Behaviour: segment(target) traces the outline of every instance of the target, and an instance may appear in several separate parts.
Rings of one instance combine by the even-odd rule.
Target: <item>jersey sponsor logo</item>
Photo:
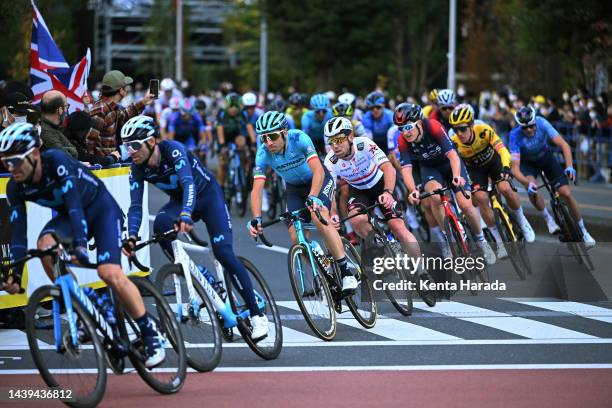
[[[64,194],[68,192],[68,191],[74,187],[72,182],[71,180],[67,180],[65,184],[62,187],[62,191]]]
[[[329,198],[331,201],[332,196],[333,188],[334,185],[333,180],[330,179],[326,186],[325,186],[323,190],[323,194]]]
[[[213,237],[213,243],[216,243],[214,244],[224,241],[224,235],[222,234],[216,237]]]
[[[362,151],[363,150],[365,146],[364,142],[358,142],[356,146],[358,150]]]
[[[66,167],[63,165],[59,165],[57,169],[57,173],[60,177],[64,176],[68,173]]]
[[[191,207],[193,206],[194,194],[195,196],[194,188],[194,184],[190,184],[189,187],[188,196],[186,206]]]
[[[302,164],[305,160],[305,157],[298,157],[298,158],[292,161],[281,164],[277,166],[275,166],[275,169],[279,171],[283,171],[291,169],[297,167]]]
[[[376,152],[378,149],[377,145],[375,144],[371,144],[369,147],[369,152],[372,153]]]
[[[176,165],[175,163],[175,171],[179,171],[181,169],[186,166],[185,160],[181,159]]]
[[[13,210],[10,217],[10,221],[11,223],[17,219],[18,219],[18,214],[17,210]]]
[[[84,172],[82,168],[78,168],[78,178],[80,178],[84,179],[97,187],[98,185],[98,183],[95,178],[85,172]]]
[[[330,162],[334,164],[338,162],[339,159],[338,158],[336,155],[334,155],[330,157]]]
[[[162,190],[172,190],[177,189],[178,185],[178,176],[174,174],[169,177],[169,183],[156,182],[154,183],[156,187]]]
[[[107,251],[100,255],[98,255],[98,263],[103,262],[110,259],[110,253]]]
[[[138,187],[139,189],[139,183],[136,181],[134,181],[130,186],[130,190],[132,190],[132,191],[137,189]]]
[[[180,156],[181,154],[179,150],[177,149],[176,149],[172,151],[172,157],[174,157],[175,158]]]

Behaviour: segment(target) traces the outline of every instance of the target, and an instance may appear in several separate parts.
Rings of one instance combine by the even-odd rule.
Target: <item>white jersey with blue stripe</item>
[[[334,179],[341,178],[355,188],[362,190],[372,188],[383,177],[383,173],[380,169],[380,166],[389,161],[384,152],[370,139],[366,137],[357,137],[353,139],[353,147],[354,155],[348,160],[339,159],[331,150],[327,155],[325,159],[324,164],[331,174]]]

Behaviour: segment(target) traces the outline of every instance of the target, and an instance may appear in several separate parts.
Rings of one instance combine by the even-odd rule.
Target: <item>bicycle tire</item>
[[[453,257],[465,257],[469,256],[469,252],[467,246],[461,233],[453,221],[449,217],[445,217],[445,228],[447,244],[448,244],[451,250]],[[463,276],[453,271],[449,272],[451,277],[450,282],[453,283],[459,287],[459,284]]]
[[[100,339],[96,333],[96,327],[88,313],[78,302],[72,301],[72,306],[78,321],[82,322],[81,330],[85,329],[85,336],[91,341],[93,348],[95,365],[97,370],[97,375],[93,389],[84,396],[77,396],[74,385],[64,386],[58,379],[59,374],[54,367],[50,367],[53,354],[65,356],[69,353],[73,355],[82,350],[65,351],[63,354],[51,349],[45,356],[40,347],[44,341],[36,335],[37,325],[41,323],[37,317],[37,309],[44,299],[52,297],[63,303],[64,301],[59,287],[54,285],[46,285],[35,290],[30,297],[25,310],[25,326],[28,343],[34,362],[47,386],[64,390],[70,390],[73,400],[63,402],[72,407],[90,407],[98,405],[104,397],[107,379],[105,356],[104,348]],[[50,333],[48,340],[50,344],[54,344],[54,329],[47,329]],[[67,377],[71,379],[76,379],[90,376],[78,376],[71,370]],[[69,330],[67,339],[63,334],[63,343],[70,342]],[[91,361],[87,361],[86,367],[91,369]],[[56,372],[51,374],[51,368]],[[53,322],[53,315],[51,315],[51,322]]]
[[[461,276],[462,280],[470,283],[475,282],[482,281],[482,279],[489,279],[488,267],[485,261],[483,264],[483,268],[477,271],[473,268],[468,271],[464,272]],[[478,246],[476,237],[471,228],[466,222],[464,227],[466,231],[467,240],[467,244],[469,249],[469,254],[481,254],[481,250]],[[475,286],[470,284],[468,290],[472,296],[478,296],[479,290]]]
[[[345,237],[341,238],[346,255],[349,261],[357,264],[358,268],[356,279],[359,281],[360,287],[355,294],[345,299],[350,310],[354,317],[364,328],[368,329],[372,328],[376,324],[377,316],[377,305],[374,296],[372,287],[362,262],[359,254],[352,244]],[[365,294],[365,301],[356,301],[355,296],[359,299],[363,299]],[[366,312],[366,316],[361,314],[361,311]],[[359,307],[362,305],[366,307]]]
[[[132,276],[128,278],[134,283],[141,293],[149,293],[149,297],[153,297],[154,305],[144,304],[150,319],[154,319],[158,329],[169,343],[176,354],[176,358],[171,358],[166,351],[166,358],[163,363],[169,366],[168,368],[146,368],[142,359],[143,349],[142,337],[138,328],[134,321],[126,314],[127,320],[137,338],[133,341],[128,355],[133,365],[143,380],[156,391],[162,394],[170,394],[178,392],[182,387],[185,380],[187,363],[184,342],[180,328],[175,315],[166,301],[156,288],[148,279]],[[127,340],[128,334],[124,323],[120,328],[121,333]],[[159,380],[155,374],[165,377],[171,375],[167,381]],[[139,349],[138,355],[134,352],[134,348]],[[151,315],[153,310],[157,312],[156,316]]]
[[[513,235],[511,231],[514,230],[514,226],[507,223],[508,219],[504,216],[499,208],[494,208],[494,218],[496,226],[502,239],[502,242],[506,249],[509,257],[514,269],[520,280],[525,280],[527,272],[520,252],[519,246],[520,244]]]
[[[288,256],[289,277],[294,295],[301,311],[308,325],[318,337],[325,341],[329,341],[333,340],[336,334],[337,324],[333,298],[326,279],[319,270],[315,277],[313,270],[308,277],[308,272],[298,275],[300,273],[296,269],[296,261],[299,260],[301,264],[307,264],[311,267],[308,255],[309,249],[301,244],[295,244],[290,249]],[[304,301],[303,296],[312,292],[312,297],[320,298],[320,312],[328,311],[329,318],[323,317],[325,320],[329,320],[329,324],[325,324],[325,327],[320,327],[315,320],[313,314],[314,310],[308,311],[308,305]],[[310,288],[306,287],[302,288],[301,284],[297,279],[302,277],[310,284]],[[305,292],[306,289],[312,289]]]
[[[248,189],[246,177],[244,170],[240,167],[238,170],[238,184],[239,182],[238,190],[241,196],[241,200],[239,203],[237,200],[238,214],[240,218],[244,218],[247,210],[248,194]]]
[[[505,211],[509,218],[514,230],[518,240],[517,245],[518,250],[525,269],[529,275],[533,274],[531,263],[527,249],[527,243],[525,239],[524,235],[518,222],[514,214],[510,211],[504,206]]]
[[[414,206],[417,219],[419,222],[419,227],[418,231],[417,231],[423,242],[431,243],[431,234],[429,226],[424,211],[420,205]]]
[[[594,266],[585,246],[579,227],[571,214],[568,206],[564,201],[558,201],[559,212],[564,225],[562,228],[565,228],[569,239],[568,244],[572,252],[573,252],[579,263],[583,264],[588,270],[593,271]]]
[[[195,370],[201,372],[206,372],[214,370],[220,362],[222,354],[222,340],[220,335],[221,329],[212,303],[199,281],[192,275],[192,282],[196,293],[202,303],[197,313],[197,322],[191,309],[186,283],[180,284],[182,297],[182,303],[188,314],[183,313],[179,320],[179,324],[185,342],[192,344],[192,347],[186,347],[186,356],[188,365]],[[183,268],[177,264],[167,264],[161,267],[157,275],[156,286],[164,297],[175,295],[174,276],[184,278]],[[193,347],[193,344],[212,344],[211,353],[196,352],[202,349],[210,351],[210,347]]]
[[[388,289],[384,289],[389,300],[397,311],[404,316],[410,316],[413,311],[413,298],[412,291],[408,290],[399,290],[392,291]],[[386,284],[393,283],[409,282],[410,278],[405,273],[403,269],[396,269],[392,272],[387,271],[382,275],[382,279]],[[375,232],[374,235],[375,242],[383,242],[385,257],[395,258],[396,254],[402,253],[401,247],[397,248],[393,248],[390,242],[388,242],[386,238]],[[404,293],[401,299],[396,295],[399,293]]]
[[[267,337],[259,341],[254,341],[251,337],[251,328],[244,324],[239,324],[238,329],[245,342],[254,353],[265,360],[271,360],[276,359],[282,350],[283,337],[282,332],[282,324],[279,311],[271,291],[266,281],[256,267],[250,261],[238,255],[238,259],[242,262],[250,276],[255,292],[261,296],[260,291],[265,298],[265,313],[268,318],[269,324],[271,323],[274,331],[273,335],[269,333]],[[230,304],[234,313],[238,313],[248,307],[240,296],[239,292],[234,290],[233,286],[230,282],[229,276],[226,276],[227,287],[231,290]],[[236,304],[236,299],[241,299],[241,305]],[[260,290],[255,287],[258,286]]]

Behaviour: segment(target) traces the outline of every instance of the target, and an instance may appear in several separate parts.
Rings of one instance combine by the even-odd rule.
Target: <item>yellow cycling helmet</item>
[[[429,94],[429,99],[431,103],[436,103],[438,95],[438,89],[435,88],[431,90]]]
[[[465,104],[461,104],[454,109],[449,118],[449,122],[451,126],[456,126],[468,124],[472,124],[474,120],[474,114],[471,106]]]

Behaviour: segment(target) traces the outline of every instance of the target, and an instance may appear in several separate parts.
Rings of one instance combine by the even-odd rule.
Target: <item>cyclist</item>
[[[574,218],[577,222],[582,233],[585,244],[589,247],[593,247],[596,243],[585,227],[584,222],[580,214],[577,203],[571,192],[568,182],[568,178],[572,180],[576,179],[576,172],[573,166],[571,149],[565,140],[560,136],[558,131],[544,118],[536,115],[535,109],[531,106],[523,106],[514,115],[517,125],[510,133],[510,152],[512,156],[512,171],[515,177],[527,190],[531,203],[542,215],[546,221],[548,229],[551,234],[558,232],[559,228],[551,214],[547,210],[545,200],[537,193],[536,178],[542,171],[557,189],[562,199],[567,203]],[[561,166],[553,154],[548,145],[549,140],[561,149],[565,163],[565,171]]]
[[[261,212],[262,193],[266,178],[266,170],[269,166],[286,181],[287,211],[294,211],[304,208],[304,202],[311,212],[318,210],[325,219],[329,219],[329,214],[334,193],[334,181],[317,156],[312,140],[302,131],[296,129],[288,130],[285,115],[277,111],[268,111],[257,120],[256,127],[257,133],[261,139],[261,144],[257,152],[253,186],[251,194],[251,210],[253,219],[246,225],[253,238],[262,231],[261,226],[262,221]],[[323,235],[327,247],[336,261],[341,271],[343,292],[353,291],[359,285],[352,273],[338,232],[332,224],[324,225],[317,218],[308,214],[305,221],[313,221],[318,230]],[[297,243],[295,228],[289,224],[289,232],[292,242]]]
[[[366,100],[366,105],[368,110],[365,114],[362,122],[367,132],[369,132],[372,139],[387,156],[388,153],[387,132],[392,125],[393,127],[393,112],[390,110],[385,108],[385,98],[383,92],[375,91],[367,95]]]
[[[509,207],[514,213],[527,242],[534,242],[535,234],[524,214],[520,201],[519,194],[512,189],[508,180],[511,178],[511,158],[510,153],[494,130],[488,125],[484,123],[474,123],[473,111],[469,105],[463,104],[457,106],[450,116],[449,121],[452,127],[450,135],[455,147],[466,166],[472,182],[473,191],[473,200],[480,210],[481,215],[498,244],[498,258],[505,258],[507,254],[500,235],[496,227],[493,212],[489,204],[489,199],[486,187],[490,180],[497,182],[496,187],[499,193],[505,197]]]
[[[355,95],[349,92],[345,92],[338,97],[338,102],[342,103],[346,103],[346,104],[351,106],[353,113],[350,119],[362,122],[363,118],[363,111],[356,107],[356,99]]]
[[[173,112],[168,119],[167,132],[167,139],[176,140],[184,144],[188,149],[192,150],[196,148],[196,140],[199,139],[198,144],[206,144],[208,139],[206,127],[203,122],[199,114],[191,111],[188,108],[185,101],[183,101],[178,111]]]
[[[155,102],[155,111],[156,117],[158,122],[161,122],[161,115],[162,111],[170,105],[170,100],[174,97],[178,98],[179,102],[183,97],[182,92],[177,88],[175,83],[172,79],[168,78],[164,78],[160,83],[161,92],[158,98]]]
[[[403,180],[409,192],[408,199],[413,206],[419,202],[419,193],[412,174],[412,155],[418,160],[425,191],[430,192],[440,188],[447,183],[452,184],[453,189],[463,188],[466,192],[470,192],[469,178],[464,165],[439,121],[432,119],[422,119],[422,111],[419,105],[408,103],[402,103],[396,107],[394,115],[394,122],[399,128],[401,135],[398,140],[398,147]],[[485,238],[481,227],[479,214],[472,205],[471,200],[465,197],[460,191],[456,191],[455,197],[461,211],[465,214],[470,227],[476,236],[477,242],[488,264],[494,264],[496,259],[495,255]],[[432,196],[430,204],[434,216],[440,228],[444,227],[444,213],[439,196]],[[445,255],[448,253],[443,249]]]
[[[353,109],[351,105],[343,102],[338,102],[332,106],[332,113],[333,117],[343,117],[349,119],[351,123],[353,128],[353,132],[355,137],[369,137],[370,135],[366,130],[362,122],[353,118]],[[325,142],[328,146],[327,140],[327,136],[325,136]]]
[[[349,215],[353,215],[377,202],[394,236],[401,244],[406,254],[416,258],[421,256],[420,248],[413,234],[406,228],[400,211],[394,211],[396,200],[393,193],[396,180],[396,171],[380,148],[370,138],[360,137],[354,137],[353,126],[349,119],[342,117],[337,117],[329,120],[325,126],[325,134],[332,149],[327,155],[324,163],[334,179],[340,179],[346,181],[349,186]],[[354,229],[361,238],[365,238],[372,229],[367,215],[363,214],[354,217],[350,221]],[[340,227],[337,216],[331,216],[336,228]],[[419,274],[422,279],[426,280],[430,278],[421,270]]]
[[[256,137],[254,129],[254,126],[258,118],[263,114],[263,110],[257,106],[257,97],[255,93],[251,92],[248,92],[242,95],[241,102],[243,109],[242,111],[246,121],[246,123],[251,125],[247,127],[247,131],[249,135],[249,140],[256,141]]]
[[[438,95],[438,89],[435,88],[430,91],[428,98],[430,103],[427,105],[423,107],[423,115],[425,118],[429,118],[434,111],[438,109],[436,104]],[[426,103],[426,100],[423,100],[423,103]]]
[[[451,127],[449,121],[450,115],[454,108],[456,104],[456,95],[452,90],[448,89],[443,89],[438,91],[436,99],[436,104],[438,108],[429,114],[429,118],[437,121],[443,125],[445,130],[448,132]]]
[[[195,100],[194,107],[197,114],[200,118],[202,122],[205,126],[205,132],[206,136],[204,140],[199,143],[198,148],[198,157],[206,167],[207,163],[207,154],[213,143],[212,126],[212,122],[208,119],[206,109],[207,111],[207,106],[206,102],[202,99],[199,98]]]
[[[170,200],[160,210],[155,218],[153,228],[156,233],[165,232],[174,226],[181,232],[190,232],[193,228],[194,221],[202,220],[206,225],[215,257],[231,275],[234,284],[246,301],[251,313],[252,337],[255,341],[266,337],[268,332],[268,318],[259,310],[255,298],[252,283],[244,266],[237,258],[233,250],[231,222],[222,191],[214,177],[200,162],[197,158],[180,143],[170,140],[157,142],[158,133],[154,123],[148,116],[137,116],[127,121],[121,131],[122,140],[133,161],[130,174],[130,189],[131,203],[128,213],[128,225],[129,245],[133,248],[137,241],[137,236],[142,220],[142,200],[145,182],[151,183],[170,196]],[[159,243],[169,259],[173,260],[172,246],[168,239]]]
[[[139,291],[123,272],[121,266],[121,235],[124,216],[121,209],[102,181],[92,174],[87,167],[63,152],[55,149],[40,152],[41,142],[36,128],[27,123],[15,123],[0,133],[0,159],[12,175],[6,188],[9,205],[11,230],[11,253],[14,260],[26,255],[27,241],[27,227],[26,202],[33,202],[58,212],[43,228],[38,238],[37,247],[42,250],[56,244],[52,234],[65,238],[73,237],[75,248],[75,261],[82,264],[89,263],[87,247],[88,238],[94,237],[97,247],[97,270],[99,277],[112,288],[140,328],[147,353],[145,365],[150,368],[158,365],[165,359],[164,340],[157,330],[154,320],[149,318]],[[21,285],[22,265],[7,280],[2,286],[8,293],[17,293]],[[48,256],[41,259],[43,267],[49,278],[54,280],[53,259]]]
[[[329,107],[329,98],[323,93],[313,95],[310,100],[310,104],[313,110],[304,113],[301,119],[302,130],[310,137],[318,154],[325,154],[324,132],[323,129],[324,125],[332,116],[331,110]]]
[[[181,105],[181,98],[177,97],[171,97],[169,101],[167,107],[163,108],[159,116],[159,121],[161,136],[163,140],[167,139],[168,129],[168,122],[170,117],[175,113],[180,111]]]
[[[293,120],[295,124],[295,128],[302,129],[301,118],[308,110],[303,104],[303,100],[302,95],[296,92],[291,94],[288,100],[290,106],[285,110],[285,113],[290,116]]]
[[[273,110],[278,111],[284,113],[286,118],[289,129],[295,129],[296,127],[294,119],[288,112],[290,108],[287,107],[287,103],[285,101],[282,97],[277,97],[268,104],[266,111],[270,111]],[[260,142],[258,138],[257,143],[259,147]]]

